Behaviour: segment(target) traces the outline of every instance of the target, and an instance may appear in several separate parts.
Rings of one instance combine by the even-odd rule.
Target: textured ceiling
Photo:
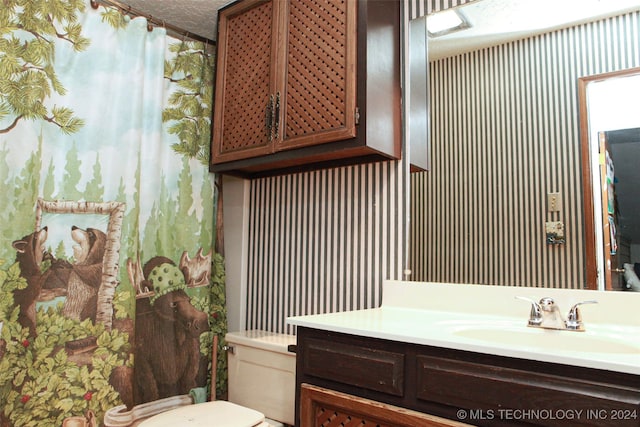
[[[211,40],[215,40],[217,36],[216,32],[217,22],[217,10],[221,7],[231,2],[231,0],[120,0],[120,3],[127,5],[156,19],[194,34]]]
[[[640,0],[480,0],[462,7],[463,12],[473,25],[471,29],[443,37],[430,46],[430,59],[446,56],[505,42],[530,35],[563,27],[569,22],[575,23],[592,19],[596,16],[604,16],[640,8]],[[158,20],[213,41],[217,38],[217,10],[223,6],[232,2],[232,0],[118,0],[122,4],[129,5],[133,8]],[[540,11],[544,13],[534,13]]]

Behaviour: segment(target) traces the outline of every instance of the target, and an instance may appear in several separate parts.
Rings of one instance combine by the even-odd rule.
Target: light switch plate
[[[561,202],[560,193],[558,192],[551,192],[547,194],[547,201],[548,211],[551,212],[559,212],[561,209]]]

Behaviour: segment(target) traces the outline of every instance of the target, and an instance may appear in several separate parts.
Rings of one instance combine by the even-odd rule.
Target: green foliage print
[[[213,254],[210,288],[191,289],[196,294],[191,297],[191,302],[195,308],[209,314],[210,331],[200,335],[200,352],[203,357],[210,361],[212,356],[212,345],[214,336],[218,336],[216,381],[215,388],[216,397],[219,398],[225,396],[227,389],[227,366],[226,353],[223,349],[226,344],[224,338],[227,332],[227,317],[225,287],[224,258],[219,254]],[[211,391],[211,375],[207,379],[207,389]],[[212,365],[209,361],[208,371],[211,372]],[[198,291],[207,289],[208,293]]]
[[[170,45],[170,50],[175,54],[170,61],[165,61],[165,79],[177,85],[177,89],[170,95],[169,106],[163,110],[163,121],[169,125],[167,132],[178,136],[179,142],[172,145],[175,152],[189,158],[195,158],[205,165],[209,163],[210,131],[212,110],[214,57],[206,51],[208,46],[201,42],[184,41]]]
[[[73,111],[65,107],[55,106],[49,109],[43,103],[53,92],[64,94],[65,90],[58,78],[53,66],[55,54],[55,40],[61,40],[72,45],[73,49],[78,52],[85,50],[89,44],[89,40],[81,36],[82,27],[78,21],[76,11],[83,11],[85,7],[85,0],[4,0],[0,9],[0,97],[0,120],[5,120],[9,123],[0,129],[0,133],[8,133],[22,120],[41,120],[56,125],[66,134],[75,133],[84,125],[84,121],[75,117]]]
[[[167,126],[167,133],[178,136],[179,142],[171,145],[175,152],[186,158],[196,159],[204,165],[208,165],[210,148],[210,131],[212,111],[214,69],[215,57],[211,52],[213,47],[202,42],[184,40],[178,43],[174,43],[169,46],[170,52],[174,54],[170,59],[165,61],[164,70],[164,78],[177,88],[171,94],[168,102],[169,106],[163,110],[163,121]],[[102,13],[102,21],[108,24],[115,29],[125,29],[129,21],[116,9],[107,7]]]
[[[4,403],[0,417],[0,425],[33,426],[61,426],[65,417],[83,415],[89,409],[101,420],[107,410],[122,403],[119,394],[108,381],[115,367],[133,367],[128,334],[116,329],[109,331],[101,324],[94,325],[90,320],[80,322],[61,316],[61,305],[38,310],[37,338],[29,337],[28,331],[17,322],[18,310],[13,301],[13,291],[26,287],[26,282],[20,276],[20,270],[17,263],[4,270],[0,270],[0,321],[4,322],[0,337],[0,402]],[[96,336],[96,347],[87,363],[80,364],[73,361],[65,349],[66,342]]]
[[[211,333],[215,334],[219,337],[216,379],[216,390],[218,398],[226,394],[227,388],[227,361],[226,352],[222,349],[227,345],[224,338],[227,332],[227,317],[226,300],[224,259],[222,255],[214,252],[212,262],[211,283],[210,287],[211,303],[210,313],[211,317]]]

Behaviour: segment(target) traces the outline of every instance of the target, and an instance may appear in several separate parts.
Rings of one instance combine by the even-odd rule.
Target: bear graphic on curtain
[[[107,411],[120,407],[130,408],[144,400],[211,387],[216,394],[225,393],[225,361],[219,358],[216,384],[209,385],[212,334],[224,336],[226,325],[222,247],[217,241],[218,178],[208,173],[209,140],[213,79],[212,47],[200,42],[176,39],[158,27],[149,32],[145,18],[132,19],[109,7],[92,8],[88,0],[57,2],[35,0],[22,4],[6,3],[0,24],[4,31],[0,48],[0,199],[3,204],[0,260],[0,427],[25,425],[60,426],[67,418],[92,416],[99,425]],[[149,312],[162,313],[163,302],[170,299],[197,327],[187,332],[175,329],[165,335],[190,344],[173,350],[177,363],[168,358],[161,363],[175,368],[186,354],[192,369],[167,387],[155,362],[145,363],[145,352],[160,344],[136,328],[145,324],[138,316]],[[176,274],[170,287],[155,286],[149,275],[162,266]],[[150,374],[157,391],[135,386]]]

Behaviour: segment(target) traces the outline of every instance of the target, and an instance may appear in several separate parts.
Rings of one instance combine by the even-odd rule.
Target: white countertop
[[[489,354],[629,373],[640,375],[640,293],[583,291],[539,288],[387,281],[383,286],[383,304],[378,308],[345,312],[292,317],[287,319],[288,324],[361,336]],[[526,327],[530,306],[526,301],[517,300],[514,296],[524,296],[536,300],[549,296],[554,297],[564,317],[575,302],[596,299],[599,303],[582,306],[582,317],[586,328],[585,332],[559,331]],[[483,340],[485,333],[491,336]]]

